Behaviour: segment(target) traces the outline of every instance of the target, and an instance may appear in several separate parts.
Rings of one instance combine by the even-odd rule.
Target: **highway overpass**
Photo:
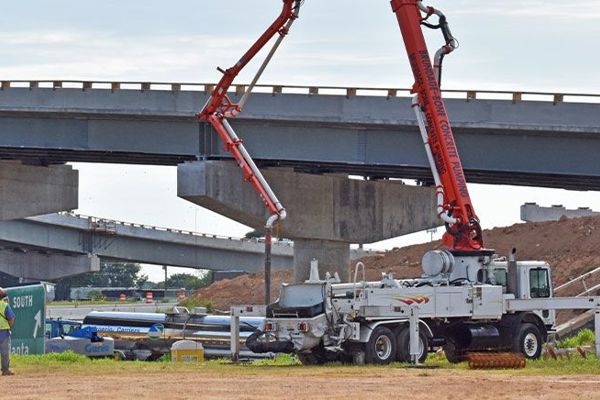
[[[176,165],[188,160],[229,158],[215,134],[208,125],[197,122],[193,117],[207,99],[212,84],[53,82],[5,82],[0,91],[0,159],[17,159],[44,165],[71,161]],[[430,181],[430,174],[411,108],[407,90],[264,86],[253,97],[234,125],[260,166],[291,166],[300,171],[319,173],[337,172],[380,178],[408,178]],[[448,108],[468,180],[480,183],[526,185],[585,190],[600,190],[600,164],[595,161],[600,148],[600,107],[594,95],[458,91],[446,91]],[[240,94],[244,87],[235,87]]]
[[[264,244],[256,240],[241,239],[131,223],[65,213],[26,218],[21,220],[0,221],[0,269],[9,274],[29,278],[41,275],[53,280],[52,271],[40,271],[40,265],[24,266],[26,271],[18,271],[10,265],[9,259],[13,253],[34,255],[38,257],[60,257],[64,260],[97,257],[101,260],[114,261],[122,261],[222,271],[235,270],[242,270],[252,273],[263,271],[264,263]],[[272,261],[274,269],[291,269],[293,262],[293,244],[289,242],[274,242],[273,247]],[[352,254],[354,259],[372,253],[356,249]],[[61,266],[50,263],[49,268]]]

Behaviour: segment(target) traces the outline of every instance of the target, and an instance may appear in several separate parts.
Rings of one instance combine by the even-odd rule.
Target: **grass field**
[[[344,371],[365,370],[380,370],[404,368],[411,368],[407,364],[395,363],[385,366],[357,366],[337,364],[330,364],[322,366],[303,366],[294,356],[282,355],[274,359],[267,359],[245,362],[235,365],[226,360],[207,360],[202,365],[178,364],[166,360],[157,362],[143,362],[115,361],[111,359],[104,359],[94,360],[68,352],[60,354],[48,354],[41,356],[12,356],[12,367],[24,373],[35,373],[44,372],[49,370],[56,371],[64,370],[74,374],[96,372],[117,374],[125,372],[197,371],[216,371],[234,374],[258,373],[265,370],[296,371],[301,374],[302,370]],[[515,375],[572,375],[585,374],[600,375],[600,360],[592,355],[585,359],[577,355],[573,355],[570,359],[529,361],[526,368],[515,370],[494,370],[494,372]],[[467,363],[451,364],[446,361],[445,357],[437,355],[430,355],[424,366],[424,370],[446,370],[474,373],[468,369]]]

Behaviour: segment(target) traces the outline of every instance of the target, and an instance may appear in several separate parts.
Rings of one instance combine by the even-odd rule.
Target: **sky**
[[[220,1],[194,0],[105,0],[101,2],[85,0],[23,0],[4,4],[0,19],[0,79],[5,80],[100,80],[123,81],[214,82],[220,77],[215,68],[231,66],[280,11],[281,1],[273,0]],[[446,13],[454,34],[460,41],[460,49],[445,60],[444,89],[461,89],[600,93],[600,81],[597,77],[600,53],[595,50],[600,39],[600,2],[587,0],[562,1],[470,0],[434,0],[432,4]],[[262,83],[355,87],[410,87],[412,79],[396,20],[387,0],[306,0],[300,18],[264,76]],[[170,167],[74,164],[80,171],[80,213],[119,220],[232,236],[243,236],[248,228],[176,197],[176,168]],[[562,204],[570,208],[585,206],[600,209],[600,193],[505,186],[469,185],[473,202],[485,228],[508,225],[519,221],[519,205],[530,200],[542,205]],[[428,234],[420,233],[373,244],[369,247],[381,249],[428,240]],[[439,32],[427,33],[431,51],[440,45]],[[154,280],[162,279],[162,269],[146,266],[144,270]],[[236,82],[248,82],[256,65],[252,63]]]

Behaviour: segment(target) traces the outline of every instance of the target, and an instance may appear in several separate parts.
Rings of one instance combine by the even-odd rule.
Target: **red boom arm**
[[[478,251],[484,249],[479,221],[472,206],[463,170],[439,86],[439,79],[441,72],[436,74],[441,58],[453,50],[456,44],[448,30],[444,15],[431,7],[424,7],[419,0],[392,0],[391,5],[399,24],[415,80],[413,91],[417,96],[414,103],[422,130],[434,178],[438,187],[438,197],[443,200],[438,202],[438,213],[446,223],[447,229],[443,239],[444,244],[454,251]],[[436,54],[436,69],[432,65],[422,29],[423,24],[435,28],[442,28],[447,44]],[[425,21],[433,14],[440,16],[440,25],[433,26]],[[422,16],[422,10],[427,16]]]
[[[233,117],[240,113],[253,88],[297,17],[303,0],[283,0],[283,8],[280,15],[240,59],[234,66],[224,71],[219,69],[224,74],[201,111],[197,116],[198,120],[209,122],[225,144],[225,149],[232,154],[243,172],[244,179],[249,182],[262,199],[271,215],[265,225],[265,305],[270,303],[271,240],[271,231],[275,222],[282,220],[286,217],[286,211],[268,184],[245,148],[242,141],[236,134],[226,118]],[[277,33],[279,37],[266,57],[244,95],[237,104],[233,103],[227,95],[228,90],[239,73]]]
[[[285,210],[269,186],[245,149],[242,141],[235,133],[227,121],[226,117],[235,117],[242,109],[244,103],[256,82],[292,24],[298,16],[301,0],[283,0],[283,8],[280,15],[240,59],[234,66],[226,70],[219,69],[223,75],[201,112],[196,115],[199,120],[209,122],[225,144],[225,149],[232,154],[243,172],[245,180],[249,182],[264,202],[272,216],[267,222],[267,226],[272,225],[275,220],[285,218]],[[236,104],[231,101],[227,94],[228,90],[239,73],[276,34],[281,35],[258,72],[255,78],[240,102]]]
[[[227,92],[234,80],[240,72],[274,36],[278,33],[283,36],[287,35],[288,30],[285,25],[297,18],[299,5],[299,0],[283,0],[283,8],[280,15],[240,59],[234,66],[224,71],[218,67],[219,71],[223,72],[223,76],[213,91],[210,98],[204,108],[198,115],[199,119],[206,121],[211,114],[218,113],[224,115],[228,112],[233,110],[240,111],[239,106],[231,102],[227,96]]]

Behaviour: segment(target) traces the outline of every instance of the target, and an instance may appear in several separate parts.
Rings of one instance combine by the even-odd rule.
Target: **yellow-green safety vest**
[[[10,326],[6,317],[6,310],[8,306],[8,304],[1,300],[0,301],[0,330],[10,330]]]

